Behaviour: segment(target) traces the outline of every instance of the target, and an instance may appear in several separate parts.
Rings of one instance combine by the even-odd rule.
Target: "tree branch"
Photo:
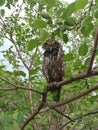
[[[29,70],[30,70],[34,62],[34,60],[36,56],[38,49],[38,43],[34,54],[32,57],[31,64],[30,62]]]
[[[63,116],[73,122],[75,121],[68,116],[63,113],[55,108],[52,109],[55,110],[55,111]]]
[[[47,93],[44,93],[42,97],[42,99],[38,107],[39,108],[36,108],[32,115],[29,116],[22,126],[20,130],[24,130],[24,129],[28,123],[32,120],[34,120],[35,117],[38,113],[39,115],[40,110],[43,108],[44,104],[46,101]]]
[[[54,86],[54,83],[52,86],[51,83],[47,85],[47,90],[50,91],[60,87],[67,84],[77,81],[79,81],[79,80],[87,78],[98,75],[98,71],[93,70],[92,72],[88,74],[87,72],[84,72],[80,74],[78,74],[67,79],[59,82],[56,82]]]
[[[98,114],[98,110],[97,111],[91,111],[91,112],[89,112],[88,113],[81,116],[78,116],[79,117],[73,118],[74,121],[80,119],[90,115],[89,115]],[[69,121],[65,123],[60,129],[60,130],[62,129],[70,123],[73,121]],[[98,108],[97,108],[98,109]]]
[[[19,86],[11,82],[6,79],[0,77],[0,79],[4,81],[13,86],[15,87],[13,88],[0,88],[0,90],[5,90],[5,91],[9,90],[13,90],[22,89],[32,91],[38,94],[43,95],[43,92],[40,92],[38,91],[27,87]]]
[[[23,7],[24,2],[22,2],[19,8],[18,15],[16,22],[18,21],[19,15],[22,9],[22,5]]]
[[[11,91],[19,89],[20,88],[13,87],[15,88],[2,88],[0,87],[1,92],[2,90],[5,91]]]
[[[23,59],[17,46],[13,38],[12,39],[12,34],[9,34],[10,38],[6,37],[8,39],[13,43],[16,50],[18,54],[18,55],[26,69],[29,70],[29,67],[28,66]]]
[[[98,89],[98,85],[95,86],[83,92],[81,92],[81,93],[74,96],[70,98],[64,100],[64,101],[54,104],[52,104],[46,103],[45,106],[47,106],[52,109],[56,107],[59,107],[63,105],[68,104],[78,99],[80,99],[80,98],[85,96],[94,91]]]
[[[87,73],[91,73],[94,60],[97,48],[98,44],[98,31],[97,29],[95,39],[94,46],[90,60],[90,64],[89,62]]]

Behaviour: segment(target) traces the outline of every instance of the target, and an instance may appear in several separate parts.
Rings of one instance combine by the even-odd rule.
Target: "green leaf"
[[[20,126],[22,122],[23,124],[24,114],[20,112],[17,114],[17,122]]]
[[[0,70],[5,68],[5,65],[1,65],[0,68]]]
[[[2,119],[2,123],[5,124],[13,125],[13,120],[12,116],[8,115],[4,115]]]
[[[44,0],[45,4],[49,7],[47,8],[53,8],[51,7],[55,6],[55,0]]]
[[[41,32],[40,38],[39,36],[39,40],[42,42],[45,41],[48,37],[48,32],[44,30]]]
[[[35,20],[34,24],[34,28],[39,28],[37,29],[41,28],[45,28],[47,25],[47,24],[44,20],[38,19],[36,20]]]
[[[75,10],[83,9],[88,3],[88,0],[76,0],[75,6]]]
[[[8,124],[4,124],[4,130],[12,130],[12,125],[11,125],[7,123]]]
[[[70,61],[74,59],[74,57],[73,53],[68,53],[68,54],[64,56],[64,61]]]
[[[96,18],[98,18],[98,10],[96,10],[95,15]]]
[[[89,36],[89,35],[93,29],[93,24],[91,23],[89,24],[88,24],[84,26],[82,26],[81,31],[81,32],[85,37]]]
[[[93,17],[91,16],[87,16],[83,22],[82,26],[83,24],[84,26],[92,23]]]
[[[66,18],[71,16],[71,15],[74,11],[75,3],[77,2],[75,2],[71,3],[64,11],[62,16],[64,20],[65,18],[66,20]]]
[[[88,59],[85,59],[84,65],[87,66],[90,61],[90,57],[86,58]]]
[[[98,95],[92,95],[94,96],[91,96],[87,99],[91,101],[92,101],[92,102],[97,100],[98,99]]]
[[[29,75],[33,75],[36,74],[38,70],[36,69],[31,69],[29,73],[31,74]]]
[[[50,15],[47,13],[44,12],[40,13],[40,16],[48,20],[51,20],[52,19]]]
[[[26,73],[22,71],[14,71],[14,75],[17,76],[21,76],[25,77],[26,75]]]
[[[8,4],[12,4],[13,2],[13,0],[7,0]]]
[[[70,26],[74,26],[76,23],[76,21],[74,17],[69,17],[69,19],[68,17],[64,23],[65,25]]]
[[[0,0],[0,6],[3,6],[5,4],[5,0]]]
[[[74,66],[77,66],[75,67],[80,66],[82,65],[82,63],[80,59],[77,59],[74,64]]]
[[[31,39],[28,43],[28,51],[32,51],[36,46],[38,42],[38,39]]]
[[[63,39],[64,43],[67,43],[68,41],[69,40],[67,35],[65,34],[63,34]]]
[[[63,15],[64,10],[65,11],[62,7],[58,9],[55,14],[58,18],[59,17]]]
[[[69,77],[72,76],[72,73],[71,70],[72,72],[71,68],[72,70],[71,66],[66,66],[66,72],[65,77]]]
[[[5,11],[6,10],[2,9],[0,11],[1,12],[1,16],[4,17],[5,13]]]
[[[88,4],[88,0],[76,0],[76,1],[70,4],[64,11],[62,16],[63,18],[64,19],[71,16],[71,14],[80,9],[82,9]]]
[[[95,0],[96,3],[98,3],[98,0]]]
[[[78,52],[80,56],[85,56],[86,55],[88,51],[88,47],[86,43],[83,43],[79,48]]]
[[[76,59],[78,60],[75,60],[74,65],[74,69],[77,70],[82,66],[82,63],[80,59]]]

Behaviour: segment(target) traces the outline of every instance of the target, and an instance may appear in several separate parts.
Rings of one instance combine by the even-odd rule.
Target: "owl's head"
[[[48,39],[43,45],[43,49],[46,51],[51,51],[58,50],[60,46],[60,43],[57,41],[53,39]]]

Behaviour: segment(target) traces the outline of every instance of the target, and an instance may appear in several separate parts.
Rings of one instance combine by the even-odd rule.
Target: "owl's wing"
[[[42,67],[43,75],[44,75],[47,81],[48,82],[49,82],[49,78],[48,74],[47,63],[48,61],[46,57],[43,58]]]
[[[63,63],[64,52],[62,48],[62,46],[60,46],[57,57],[57,59],[59,70],[59,74],[61,79],[63,80],[64,74],[65,74],[65,70],[66,66],[64,62]]]

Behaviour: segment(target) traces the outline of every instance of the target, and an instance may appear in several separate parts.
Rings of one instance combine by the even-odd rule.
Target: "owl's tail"
[[[60,99],[61,87],[60,87],[56,89],[51,91],[52,97],[55,102],[59,102]]]

